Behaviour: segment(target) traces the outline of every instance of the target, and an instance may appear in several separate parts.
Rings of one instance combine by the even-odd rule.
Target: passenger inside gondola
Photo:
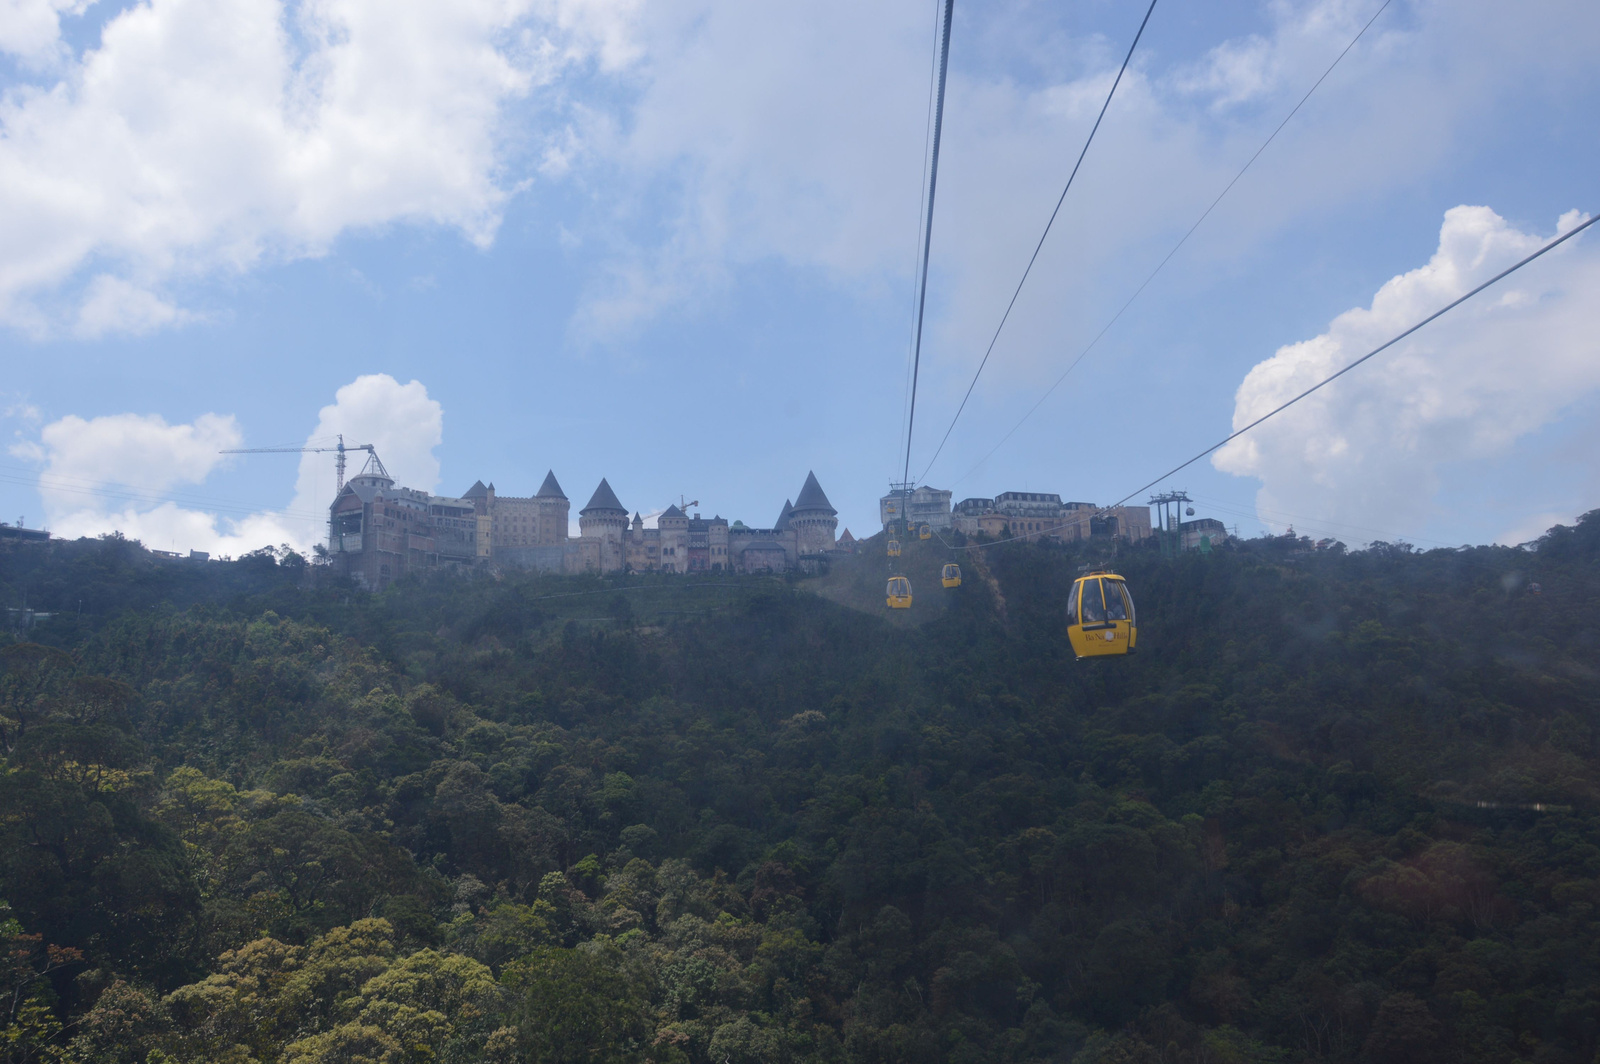
[[[1086,625],[1103,623],[1107,620],[1101,594],[1101,580],[1088,580],[1083,583],[1082,606],[1082,623]]]
[[[1129,620],[1126,598],[1120,581],[1105,580],[1101,581],[1103,589],[1106,607],[1105,612],[1106,619],[1110,621],[1124,621]]]

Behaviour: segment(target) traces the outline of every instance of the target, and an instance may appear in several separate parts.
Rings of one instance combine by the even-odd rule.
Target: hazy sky
[[[604,475],[627,506],[649,514],[685,494],[706,512],[768,525],[813,468],[849,527],[872,532],[878,496],[898,473],[935,1],[380,0],[0,0],[0,431],[0,516],[76,536],[118,528],[156,548],[226,551],[318,539],[334,481],[331,455],[218,456],[224,447],[294,445],[340,433],[374,445],[401,483],[457,495],[480,477],[504,494],[532,494],[552,467],[578,510]],[[1116,499],[1600,209],[1600,6],[1589,0],[1396,0],[1142,296],[1017,433],[994,447],[1094,337],[1383,0],[1162,1],[973,400],[926,480],[961,497],[1034,489],[1101,504]],[[1600,235],[1588,234],[1173,482],[1230,525],[1432,545],[1524,540],[1600,501]],[[1031,250],[1145,7],[1144,0],[957,2],[913,474],[927,464]]]

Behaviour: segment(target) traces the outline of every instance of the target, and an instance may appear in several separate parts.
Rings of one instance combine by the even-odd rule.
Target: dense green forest
[[[917,588],[924,623],[908,626],[822,598],[810,580],[435,575],[368,596],[287,551],[211,563],[167,562],[122,539],[0,547],[0,596],[54,612],[46,622],[0,634],[0,915],[3,1060],[260,1064],[565,1061],[760,1062],[1592,1062],[1600,1045],[1600,687],[1600,511],[1523,549],[1316,548],[1304,539],[1266,538],[1170,560],[1149,549],[1118,557],[1139,603],[1140,654],[1078,664],[1063,639],[1062,602],[1085,553],[1017,543],[973,555],[961,589]]]

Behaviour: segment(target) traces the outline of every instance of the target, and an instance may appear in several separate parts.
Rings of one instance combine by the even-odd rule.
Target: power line
[[[1364,355],[1253,421],[1112,504],[1110,508],[1119,506],[1236,439],[1384,351],[1478,294],[1577,235],[1600,220],[1600,215],[1595,215],[1547,243],[1537,250],[1469,291]]]
[[[931,237],[934,208],[948,63],[949,43],[954,0],[945,0],[941,39],[937,93],[926,205],[926,218],[924,229],[909,408],[906,423],[906,442],[902,482],[908,477],[910,452],[913,437],[916,394],[920,367],[920,350],[922,339]]]
[[[924,479],[936,460],[967,403],[1004,327],[1069,191],[1128,66],[1156,5],[1157,0],[1152,0],[1144,17],[1064,187],[1019,281],[964,396],[943,437],[919,480]]]
[[[969,477],[1002,447],[1045,402],[1120,319],[1251,167],[1388,7],[1393,0],[1385,1],[1319,77],[1249,159],[1106,324],[1082,350],[1057,379],[988,453],[954,483],[959,483]]]

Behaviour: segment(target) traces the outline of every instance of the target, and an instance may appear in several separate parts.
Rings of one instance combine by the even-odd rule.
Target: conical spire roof
[[[813,472],[809,472],[801,492],[792,509],[799,511],[806,510],[824,510],[831,514],[837,513],[830,503]]]
[[[552,497],[565,499],[565,496],[551,469],[548,473],[535,497]]]
[[[477,480],[461,497],[463,499],[472,499],[484,497],[488,496],[488,490],[481,480]]]
[[[774,527],[774,531],[781,531],[786,530],[789,526],[789,519],[793,510],[793,502],[787,499]]]
[[[627,510],[622,505],[604,477],[594,493],[589,502],[580,513],[586,513],[597,510],[606,510],[619,511],[626,516]]]

